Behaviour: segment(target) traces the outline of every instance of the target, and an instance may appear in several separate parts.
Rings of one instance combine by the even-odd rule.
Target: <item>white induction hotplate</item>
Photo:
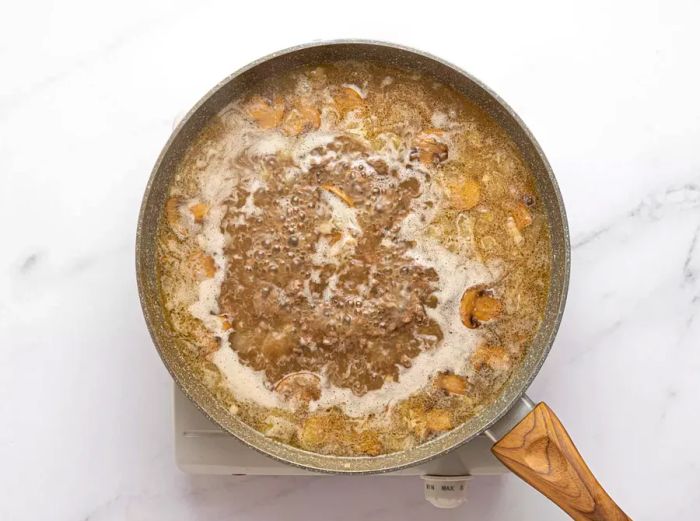
[[[250,448],[212,423],[178,388],[174,386],[175,461],[182,471],[192,474],[227,475],[323,475],[279,462]],[[465,502],[466,482],[470,477],[501,474],[509,472],[491,453],[492,441],[482,434],[461,447],[445,455],[420,465],[380,475],[387,476],[414,476],[424,478],[426,498],[439,507],[453,507]]]

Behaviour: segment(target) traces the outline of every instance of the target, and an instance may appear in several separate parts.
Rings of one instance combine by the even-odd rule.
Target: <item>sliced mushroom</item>
[[[481,188],[479,182],[473,179],[468,179],[462,182],[457,182],[449,185],[450,201],[452,207],[460,211],[464,211],[472,209],[480,202],[481,194]]]
[[[412,160],[418,159],[422,163],[426,165],[435,165],[447,159],[448,157],[448,149],[447,145],[430,136],[421,135],[416,141],[409,157]]]
[[[506,350],[500,346],[483,345],[474,352],[471,357],[471,363],[475,370],[479,371],[488,368],[492,370],[502,372],[508,370],[511,364],[510,357]]]
[[[532,216],[529,210],[525,204],[519,202],[516,203],[511,211],[511,215],[518,230],[521,231],[532,224]]]
[[[298,372],[283,377],[275,386],[275,391],[279,393],[286,400],[301,403],[307,403],[310,401],[319,399],[321,394],[319,377],[313,373],[305,372]]]
[[[329,242],[332,246],[343,238],[343,234],[340,230],[336,230],[329,234]]]
[[[486,322],[495,319],[501,312],[502,306],[500,301],[492,296],[492,291],[482,287],[477,286],[467,289],[464,293],[460,302],[460,316],[463,324],[470,329],[474,329],[480,326],[482,322]]]
[[[194,264],[195,272],[200,278],[213,278],[216,273],[216,265],[214,259],[212,257],[201,250],[197,250],[191,254],[191,260]]]
[[[311,105],[308,101],[301,100],[284,118],[281,128],[287,135],[294,136],[319,128],[321,122],[319,110]]]
[[[204,203],[199,202],[189,206],[189,210],[195,222],[196,223],[201,224],[207,214],[209,209],[208,205]]]
[[[223,332],[227,332],[231,330],[232,330],[232,325],[228,317],[224,315],[217,315],[217,318],[219,322],[220,327]]]
[[[270,100],[258,95],[253,97],[248,103],[246,107],[246,111],[249,115],[261,128],[266,129],[275,128],[279,126],[284,115],[285,109],[285,105],[284,101],[281,97],[277,96]]]
[[[334,102],[339,112],[343,116],[349,112],[363,106],[364,101],[359,92],[352,88],[344,86],[340,88],[336,94],[333,97]]]
[[[385,160],[379,159],[370,159],[366,161],[375,171],[378,176],[385,176],[389,174],[389,168]]]
[[[513,217],[509,216],[506,221],[506,229],[511,237],[513,242],[516,246],[522,246],[525,240]]]
[[[467,384],[466,378],[453,374],[439,374],[435,380],[435,386],[452,394],[459,394],[463,395],[466,394]]]
[[[472,314],[475,319],[480,322],[485,322],[494,319],[501,313],[502,305],[500,301],[492,297],[487,294],[483,294],[476,299],[473,307]]]
[[[182,239],[186,234],[186,229],[183,224],[180,210],[183,204],[183,198],[178,196],[173,196],[168,199],[165,204],[165,218],[168,225],[178,238]]]

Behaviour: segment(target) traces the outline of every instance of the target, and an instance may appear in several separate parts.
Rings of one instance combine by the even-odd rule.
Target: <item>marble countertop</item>
[[[336,10],[301,9],[299,2],[14,2],[0,6],[0,219],[4,224],[0,263],[0,520],[161,520],[366,519],[559,520],[565,515],[512,475],[472,480],[469,504],[452,511],[437,511],[422,499],[421,484],[412,478],[359,477],[189,477],[174,467],[170,378],[152,347],[138,304],[134,271],[134,239],[139,202],[150,170],[175,121],[209,88],[232,71],[262,55],[306,40],[357,37],[395,41],[437,54],[478,76],[512,105],[536,135],[557,173],[568,211],[573,243],[571,289],[559,338],[529,393],[555,409],[601,482],[635,520],[695,519],[700,508],[700,416],[700,77],[698,60],[700,5],[690,2],[594,2],[540,6],[520,2],[504,5],[487,2],[442,12],[432,4],[404,2],[398,13],[381,3],[357,0]]]

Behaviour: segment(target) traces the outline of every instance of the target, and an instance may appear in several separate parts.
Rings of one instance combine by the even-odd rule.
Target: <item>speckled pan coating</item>
[[[374,41],[340,40],[302,45],[269,55],[235,72],[212,89],[193,107],[173,132],[156,162],[147,185],[140,212],[136,240],[136,268],[140,299],[147,325],[155,345],[164,363],[181,389],[210,419],[251,447],[283,462],[316,471],[354,474],[388,472],[420,463],[445,453],[465,443],[497,421],[526,390],[546,358],[559,326],[565,303],[569,279],[570,257],[569,233],[564,207],[555,177],[539,145],[521,120],[505,102],[483,84],[462,70],[433,56],[398,45]],[[160,305],[156,263],[156,237],[159,219],[178,163],[190,143],[211,117],[216,114],[243,89],[274,73],[302,65],[347,58],[377,60],[385,64],[421,71],[456,89],[492,116],[518,145],[524,159],[535,176],[541,203],[545,205],[551,229],[552,250],[550,292],[542,326],[524,358],[502,389],[497,399],[485,406],[480,413],[441,437],[403,452],[371,457],[345,457],[320,455],[283,444],[267,437],[240,421],[215,400],[209,389],[190,372]]]

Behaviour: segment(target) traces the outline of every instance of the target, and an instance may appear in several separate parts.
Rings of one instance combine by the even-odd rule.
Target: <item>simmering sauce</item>
[[[273,77],[241,94],[207,124],[178,167],[159,231],[159,272],[163,305],[194,373],[205,381],[235,416],[274,439],[319,453],[342,455],[376,455],[413,447],[458,426],[495,396],[525,352],[540,323],[546,299],[550,257],[549,231],[532,177],[513,142],[482,110],[434,78],[369,62],[343,61],[302,68]]]

